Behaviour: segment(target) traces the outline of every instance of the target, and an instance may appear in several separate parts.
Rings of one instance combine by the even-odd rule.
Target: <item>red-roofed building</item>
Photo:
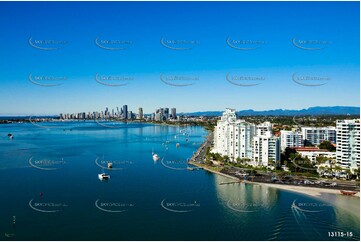
[[[311,152],[313,151],[320,152],[328,152],[328,150],[324,149],[320,149],[317,147],[294,147],[294,149],[298,152],[303,152],[301,151],[307,152],[307,151]]]

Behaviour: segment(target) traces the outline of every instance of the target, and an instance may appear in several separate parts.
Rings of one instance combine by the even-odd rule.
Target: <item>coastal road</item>
[[[206,154],[206,152],[207,148],[212,146],[212,144],[214,137],[214,133],[212,132],[210,132],[207,136],[206,140],[203,143],[200,147],[194,154],[191,159],[191,161],[198,162],[203,162],[205,158]]]

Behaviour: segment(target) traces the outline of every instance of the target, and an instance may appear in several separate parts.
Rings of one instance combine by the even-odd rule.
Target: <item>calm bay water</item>
[[[65,122],[63,123],[36,123],[47,128],[42,128],[29,123],[0,125],[0,240],[7,240],[359,240],[359,198],[336,195],[327,195],[319,199],[258,185],[248,185],[242,184],[220,185],[220,183],[230,179],[200,170],[189,171],[185,161],[193,155],[208,133],[202,127],[186,127],[187,136],[180,132],[184,127],[166,126],[132,123],[117,124],[88,122]],[[98,174],[104,171],[112,176],[108,182],[101,182],[98,178]],[[330,237],[328,232],[352,232],[352,236]],[[152,158],[152,150],[162,158],[155,163]],[[106,170],[107,161],[113,162],[113,171]],[[10,141],[7,136],[11,132],[15,138]]]

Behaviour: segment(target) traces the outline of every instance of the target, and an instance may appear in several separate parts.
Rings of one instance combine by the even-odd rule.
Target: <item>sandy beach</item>
[[[334,194],[338,195],[342,195],[340,192],[340,190],[334,189],[324,188],[306,187],[300,186],[286,185],[276,184],[266,183],[248,182],[251,184],[255,184],[262,185],[274,188],[286,190],[294,192],[296,192],[311,196],[318,197],[322,195],[322,193]],[[360,193],[358,191],[358,193],[353,196],[355,197],[360,197]]]

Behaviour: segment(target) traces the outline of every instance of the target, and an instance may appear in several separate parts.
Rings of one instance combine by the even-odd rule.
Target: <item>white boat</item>
[[[156,153],[152,152],[152,156],[154,161],[158,161],[160,158]]]
[[[100,173],[102,174],[98,174],[99,181],[100,179],[101,181],[110,179],[110,175],[109,175],[105,173]]]

